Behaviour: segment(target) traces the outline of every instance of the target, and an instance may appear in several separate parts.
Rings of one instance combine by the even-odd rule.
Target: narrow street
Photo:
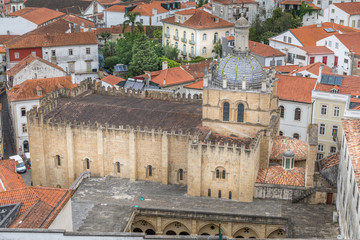
[[[15,155],[16,151],[14,141],[14,131],[13,133],[10,117],[9,108],[8,104],[6,91],[5,91],[0,94],[0,102],[2,105],[1,115],[2,119],[2,129],[4,145],[4,159],[8,159],[9,157],[10,156]]]

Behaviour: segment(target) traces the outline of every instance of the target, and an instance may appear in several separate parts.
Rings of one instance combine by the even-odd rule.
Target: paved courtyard
[[[139,205],[139,207],[169,210],[205,211],[212,212],[274,217],[284,217],[289,218],[292,225],[294,236],[296,238],[335,238],[338,234],[338,225],[332,222],[332,215],[334,210],[334,206],[328,205],[309,205],[301,203],[292,204],[291,202],[276,200],[264,200],[256,199],[251,203],[243,203],[230,200],[204,197],[190,197],[186,195],[186,187],[178,185],[164,185],[157,183],[141,181],[131,182],[127,179],[107,177],[108,178],[92,178],[84,180],[72,198],[73,216],[74,231],[97,232],[122,232],[128,220],[135,205]],[[145,197],[144,201],[140,201],[140,197]]]

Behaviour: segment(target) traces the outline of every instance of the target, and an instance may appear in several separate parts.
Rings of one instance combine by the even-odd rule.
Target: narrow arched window
[[[225,36],[228,37],[230,35],[228,30],[227,32],[226,30]]]
[[[166,30],[167,35],[169,35],[170,31],[169,32],[169,27],[167,27]]]
[[[194,42],[194,33],[191,33],[191,41]]]
[[[56,157],[56,160],[57,166],[61,166],[61,159],[59,155],[56,155],[55,159]]]
[[[179,180],[182,181],[184,177],[183,176],[184,172],[183,169],[179,169]]]
[[[293,138],[298,139],[299,139],[299,134],[298,133],[294,133],[293,136]]]
[[[116,162],[116,167],[117,173],[120,173],[120,162]]]
[[[281,131],[279,131],[279,136],[283,136],[283,132]]]
[[[225,102],[223,105],[223,121],[229,121],[230,106],[228,102]]]
[[[237,122],[244,122],[244,105],[240,103],[241,104],[238,104],[237,118]]]
[[[152,175],[152,173],[153,169],[151,165],[148,165],[148,176],[151,177]]]
[[[86,169],[90,169],[90,161],[87,157],[85,160],[86,164]]]
[[[280,117],[283,118],[284,118],[284,110],[285,112],[284,106],[280,106]]]
[[[300,108],[297,108],[295,109],[294,120],[300,120],[301,118],[301,112]]]
[[[203,39],[204,41],[207,40],[207,34],[205,32],[203,35]]]
[[[219,179],[220,177],[220,170],[218,169],[216,169],[216,178]]]
[[[177,50],[178,46],[178,42],[175,42],[175,47]]]
[[[175,37],[178,38],[178,30],[176,28],[175,33]]]
[[[218,41],[218,35],[217,31],[214,35],[214,43],[217,43]]]
[[[183,34],[183,39],[185,42],[186,38],[186,31],[184,31]]]
[[[226,171],[224,169],[222,172],[222,179],[225,179],[226,177]]]

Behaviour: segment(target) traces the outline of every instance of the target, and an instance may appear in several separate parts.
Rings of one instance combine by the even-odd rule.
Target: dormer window
[[[331,93],[338,93],[338,90],[336,88],[332,88],[334,89],[331,89]]]
[[[294,167],[294,160],[295,154],[290,150],[288,150],[283,153],[282,164],[283,169],[288,170],[292,170]]]
[[[43,89],[39,86],[36,87],[37,96],[42,96],[43,95],[42,91]]]

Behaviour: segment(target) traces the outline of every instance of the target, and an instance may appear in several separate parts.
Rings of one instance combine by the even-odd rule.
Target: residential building
[[[118,77],[113,75],[109,75],[101,79],[101,86],[105,87],[106,89],[110,87],[111,88],[119,89],[120,86],[118,84],[121,82],[127,81],[126,80],[120,77]]]
[[[12,68],[6,72],[7,76],[7,85],[9,89],[13,86],[19,85],[26,81],[30,79],[49,78],[66,76],[66,72],[62,68],[55,64],[49,62],[39,57],[30,54],[18,63]]]
[[[9,1],[10,9],[11,13],[15,12],[24,8],[24,0],[11,0]]]
[[[306,26],[318,23],[318,19],[320,15],[321,8],[317,6],[310,1],[298,0],[287,0],[279,2],[279,5],[283,11],[286,10],[290,11],[295,10],[299,11],[302,4],[306,4],[306,6],[310,7],[314,10],[306,13],[305,14],[302,18],[302,26]]]
[[[312,117],[312,91],[315,87],[317,80],[316,78],[301,77],[297,76],[280,75],[276,75],[277,78],[279,78],[277,87],[277,91],[279,98],[280,120],[280,136],[286,136],[294,138],[299,139],[305,142],[307,141],[307,134],[308,128],[311,123]]]
[[[70,89],[74,86],[75,80],[72,81],[71,76],[66,76],[64,77],[47,78],[37,79],[32,79],[25,81],[20,84],[15,86],[10,90],[7,91],[9,102],[9,110],[12,123],[14,129],[14,133],[16,148],[18,154],[23,154],[29,151],[30,145],[28,135],[28,124],[26,116],[27,111],[31,110],[32,108],[40,106],[40,98],[58,89]]]
[[[123,33],[123,26],[113,26],[109,28],[98,28],[95,30],[97,37],[99,45],[103,46],[106,43],[104,42],[111,41],[116,42],[119,38],[123,37],[123,34],[129,32],[131,32],[131,27],[126,28]],[[102,33],[106,33],[106,32],[110,34],[110,37],[107,39],[103,39],[101,35]]]
[[[360,71],[360,60],[359,55],[360,51],[360,47],[358,43],[360,42],[360,33],[353,33],[349,34],[336,34],[322,39],[316,42],[318,46],[325,46],[334,52],[335,57],[334,58],[334,72],[345,75],[359,75]]]
[[[8,59],[8,69],[10,69],[30,54],[35,55],[57,65],[64,69],[68,74],[75,73],[78,81],[90,77],[98,77],[98,47],[96,35],[94,32],[76,32],[74,33],[55,34],[29,35],[25,35],[11,41],[6,44]]]
[[[329,67],[320,62],[317,62],[315,63],[301,67],[290,72],[289,75],[295,76],[308,77],[313,78],[317,78],[319,77],[319,73],[322,74],[330,74],[332,73],[332,69]],[[322,66],[322,70],[320,73],[320,66]]]
[[[203,95],[203,80],[199,80],[199,81],[186,85],[183,87],[185,95],[186,96],[189,98],[194,99],[196,99]]]
[[[105,9],[111,7],[111,6],[122,2],[123,1],[117,0],[91,0],[91,2],[86,9],[85,8],[82,15],[88,18],[92,18],[97,15],[103,13]]]
[[[360,221],[359,210],[360,193],[359,186],[359,169],[358,163],[360,154],[359,149],[360,121],[359,119],[348,118],[342,120],[344,131],[340,136],[342,140],[340,155],[339,174],[337,185],[337,196],[336,207],[338,214],[340,232],[343,239],[360,239],[359,222]]]
[[[24,3],[25,7],[32,7],[41,8],[43,7],[54,10],[69,14],[81,15],[84,11],[92,2],[93,1],[72,0],[60,0],[62,1],[56,0],[45,0],[47,1],[41,0],[26,0]]]
[[[16,164],[15,160],[11,159],[7,160],[1,160],[0,163],[0,193],[7,191],[11,191],[19,189],[26,188],[26,186],[20,174],[16,173]]]
[[[180,50],[178,55],[184,59],[190,59],[199,56],[206,58],[214,56],[213,49],[215,44],[219,42],[222,37],[227,37],[233,34],[233,30],[234,24],[231,23],[202,10],[193,9],[176,12],[175,16],[162,20],[164,24],[163,29],[163,45],[170,44],[168,45],[176,47]]]
[[[223,19],[228,22],[235,23],[242,13],[245,18],[250,22],[250,24],[254,21],[257,14],[258,8],[258,3],[254,0],[213,0],[212,3],[212,14]]]
[[[355,28],[360,29],[360,2],[345,2],[341,1],[341,3],[334,3],[330,5],[327,9],[324,9],[324,16],[320,19],[321,21],[330,22],[346,26]]]
[[[260,61],[261,65],[265,67],[274,66],[281,66],[286,63],[285,62],[285,56],[287,55],[278,50],[273,48],[268,45],[257,42],[251,41],[249,41],[249,47],[251,51],[251,53],[255,55],[258,60]],[[235,37],[232,36],[228,37],[223,37],[222,40],[222,50],[223,56],[227,56],[227,55],[232,53],[234,45],[234,38]]]

